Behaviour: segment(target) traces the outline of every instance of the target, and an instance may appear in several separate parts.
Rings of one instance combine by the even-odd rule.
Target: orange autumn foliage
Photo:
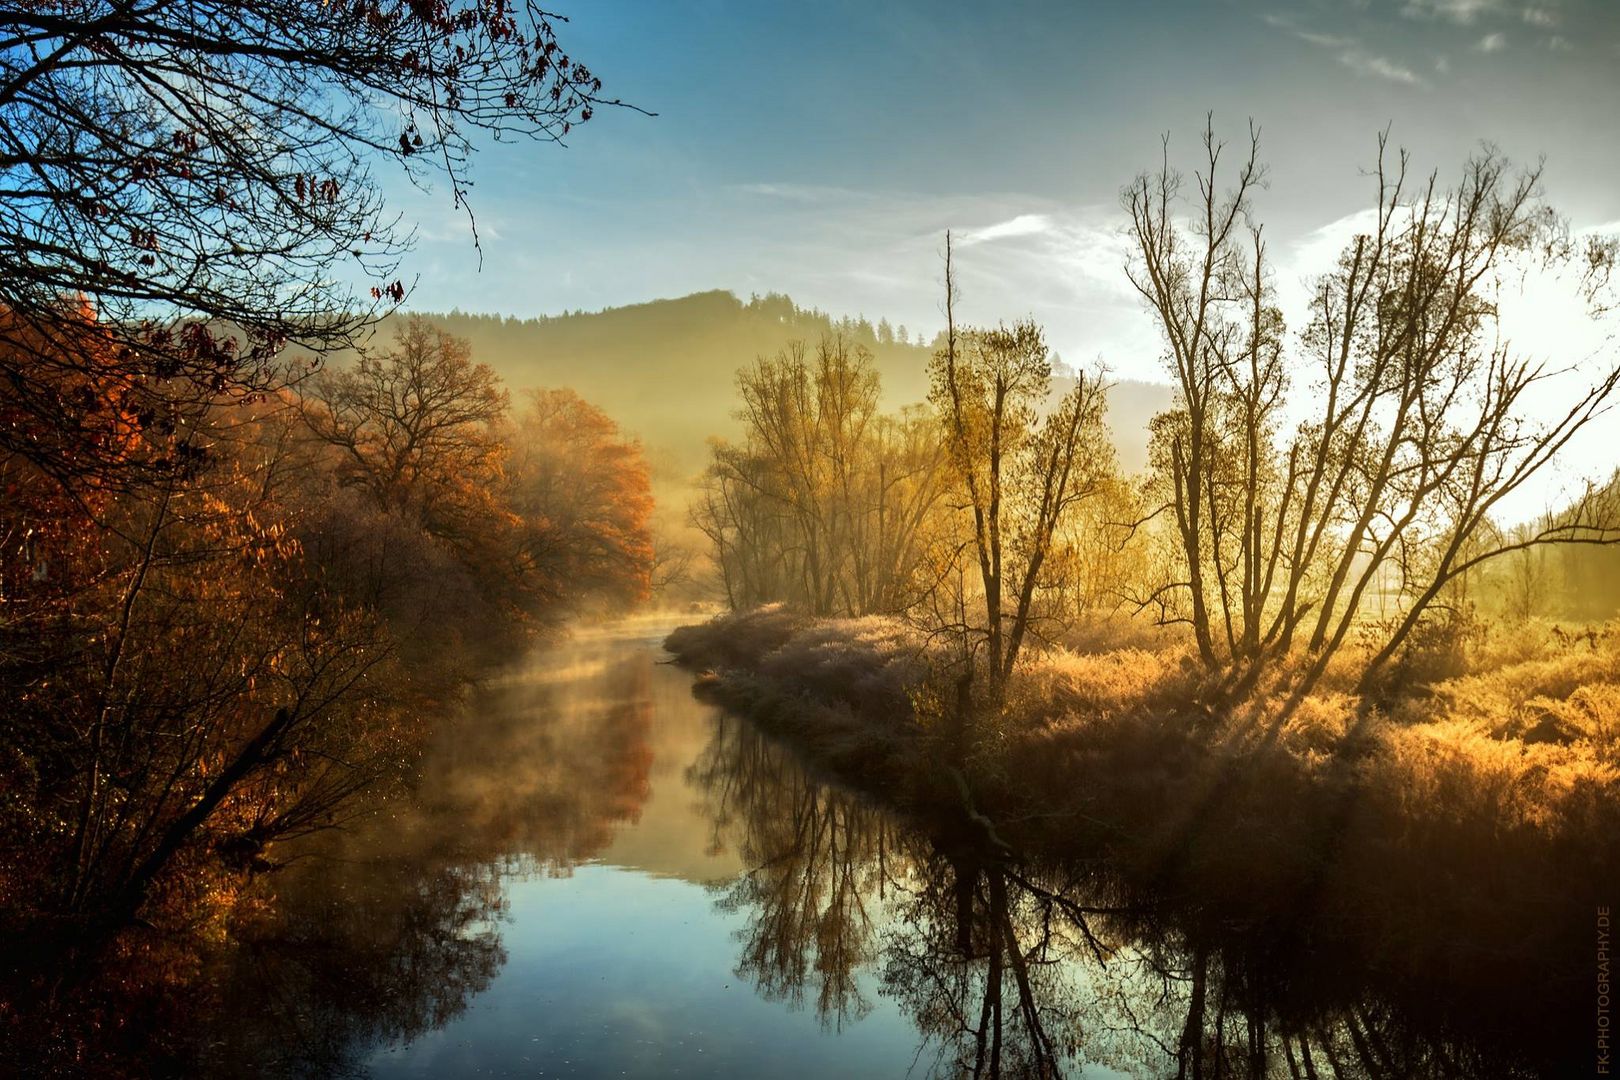
[[[551,593],[582,592],[625,604],[645,599],[650,592],[653,552],[649,522],[654,507],[646,463],[639,442],[623,439],[616,424],[603,412],[568,389],[537,390],[527,395],[527,407],[517,420],[511,461],[512,503],[525,522],[524,554]]]

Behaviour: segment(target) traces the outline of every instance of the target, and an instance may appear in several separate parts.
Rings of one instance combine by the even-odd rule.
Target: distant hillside
[[[463,313],[422,314],[452,333],[470,340],[476,358],[494,368],[514,390],[566,385],[603,408],[628,432],[642,438],[663,487],[681,486],[697,475],[707,462],[706,439],[715,435],[730,437],[737,432],[735,374],[738,369],[799,339],[812,344],[823,336],[839,332],[871,349],[881,375],[886,405],[893,409],[925,399],[930,345],[903,340],[887,323],[833,318],[823,312],[801,309],[785,296],[774,295],[742,301],[729,292],[717,291],[589,313],[576,313],[525,320]],[[1169,388],[1148,383],[1122,383],[1110,394],[1110,420],[1125,468],[1140,469],[1145,458],[1146,421],[1169,403]]]

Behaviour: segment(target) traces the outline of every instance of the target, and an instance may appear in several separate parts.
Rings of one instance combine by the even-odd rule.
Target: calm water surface
[[[955,940],[955,899],[930,885],[929,847],[865,801],[815,781],[780,747],[693,697],[691,674],[668,664],[659,643],[672,625],[645,620],[586,634],[482,691],[471,717],[432,748],[418,797],[302,855],[277,883],[276,915],[223,976],[242,1004],[219,1035],[213,1059],[222,1074],[250,1070],[391,1077],[491,1076],[892,1077],[955,1072],[962,1047],[955,1012],[979,1009],[986,978],[964,954],[928,971],[939,943]],[[1022,1026],[1009,990],[1001,1053],[1010,1064]],[[280,1008],[255,1014],[267,991]]]
[[[275,876],[263,917],[221,952],[211,1015],[198,1017],[205,1066],[218,1075],[784,1077],[875,1077],[981,1075],[1172,1076],[1195,1060],[1207,1076],[1499,1077],[1543,1074],[1463,1034],[1443,992],[1393,993],[1377,971],[1355,971],[1330,947],[1280,941],[1262,925],[1235,942],[1232,927],[1181,905],[1174,912],[1116,884],[1100,860],[1059,868],[1006,866],[942,830],[900,823],[861,798],[817,780],[751,725],[694,699],[690,674],[668,664],[659,643],[670,625],[641,620],[585,634],[481,691],[470,716],[438,738],[416,796],[314,844]],[[1513,1023],[1541,1023],[1505,990],[1486,1029],[1519,1046]]]
[[[755,870],[746,824],[732,819],[715,753],[723,739],[717,710],[692,698],[690,674],[663,663],[658,643],[670,627],[642,623],[588,638],[486,693],[480,715],[451,741],[430,773],[429,822],[408,817],[391,825],[395,842],[466,828],[482,833],[502,896],[490,915],[465,932],[499,939],[505,963],[443,1026],[383,1042],[363,1055],[372,1076],[901,1076],[910,1068],[918,1050],[916,1029],[880,988],[870,968],[853,975],[843,1016],[818,1010],[817,971],[794,972],[791,978],[744,969],[739,955],[759,932],[757,910],[730,901]],[[863,916],[876,924],[888,917],[881,897],[862,897]],[[770,781],[797,785],[799,796],[819,797],[784,759],[778,764],[795,775]]]

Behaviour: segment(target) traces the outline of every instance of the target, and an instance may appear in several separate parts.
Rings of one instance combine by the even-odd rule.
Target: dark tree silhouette
[[[600,79],[559,46],[556,16],[525,0],[194,0],[33,0],[0,11],[0,305],[10,312],[0,331],[0,387],[29,413],[68,431],[94,420],[108,398],[140,392],[202,396],[228,389],[259,390],[291,375],[288,345],[319,355],[344,346],[405,292],[399,263],[412,235],[385,207],[372,168],[377,161],[398,165],[419,182],[437,173],[448,181],[456,206],[465,207],[468,167],[477,138],[525,137],[558,142],[602,104]],[[87,299],[116,343],[96,374],[101,393],[77,393],[76,350],[54,339],[65,300]],[[64,479],[116,464],[80,449],[70,460],[12,425],[0,426],[0,448],[34,456]],[[164,409],[148,406],[135,414],[160,425]]]

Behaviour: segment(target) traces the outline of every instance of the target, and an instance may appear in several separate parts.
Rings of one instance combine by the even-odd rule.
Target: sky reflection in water
[[[1448,1033],[1442,1003],[1390,1002],[1336,961],[1335,990],[1318,993],[1321,960],[1235,933],[1128,889],[1104,862],[1048,867],[1002,866],[943,827],[904,826],[863,799],[820,783],[751,725],[692,698],[690,673],[660,662],[664,626],[647,621],[592,634],[484,690],[470,716],[431,750],[416,797],[323,844],[278,879],[271,916],[230,955],[215,1051],[204,1058],[215,1072],[379,1076],[878,1076],[999,1075],[1175,1076],[1179,1058],[1222,1059],[1230,1075],[1288,1075],[1306,1061],[1352,1076],[1509,1077],[1536,1072]]]

